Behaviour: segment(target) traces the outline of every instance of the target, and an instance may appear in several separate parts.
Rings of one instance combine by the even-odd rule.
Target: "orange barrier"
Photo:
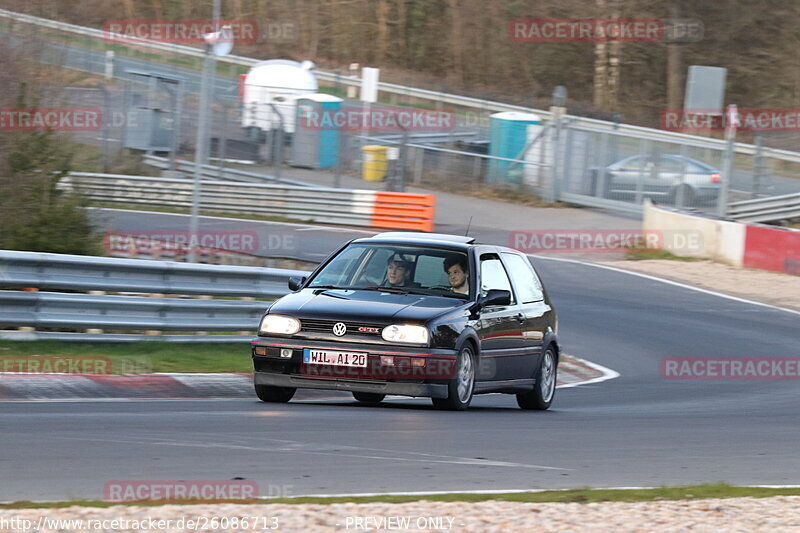
[[[430,232],[434,231],[435,195],[431,194],[388,192],[376,191],[374,199],[374,205],[371,222],[371,227],[395,229],[406,229]]]

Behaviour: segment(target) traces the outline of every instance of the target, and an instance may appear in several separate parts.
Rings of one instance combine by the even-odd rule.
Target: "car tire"
[[[554,397],[557,377],[557,358],[554,350],[552,346],[548,346],[542,356],[541,361],[536,373],[534,388],[532,391],[522,394],[516,394],[517,402],[520,408],[526,410],[547,410],[552,403]]]
[[[448,398],[432,398],[433,405],[438,409],[447,410],[462,411],[468,408],[473,396],[476,371],[475,357],[473,349],[470,344],[466,344],[460,351],[456,359],[455,366],[455,376],[447,382]]]
[[[286,403],[290,401],[296,392],[296,388],[270,386],[266,385],[260,385],[256,384],[255,387],[256,394],[261,401],[271,403]]]
[[[352,392],[353,396],[358,402],[367,403],[379,403],[385,398],[385,394],[372,393],[364,392]]]

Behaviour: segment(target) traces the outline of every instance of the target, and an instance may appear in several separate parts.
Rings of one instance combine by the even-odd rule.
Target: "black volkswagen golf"
[[[556,313],[534,268],[523,254],[505,247],[476,244],[473,238],[438,234],[392,232],[350,241],[318,266],[308,277],[289,279],[289,287],[293,292],[272,303],[261,321],[258,337],[252,341],[255,391],[264,402],[288,402],[298,388],[350,391],[358,402],[380,403],[387,394],[430,398],[437,409],[466,410],[475,393],[515,393],[520,408],[546,410],[553,402],[559,358]]]

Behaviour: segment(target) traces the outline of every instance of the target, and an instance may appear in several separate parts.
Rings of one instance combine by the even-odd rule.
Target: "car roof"
[[[474,237],[445,234],[413,232],[384,232],[370,237],[357,239],[351,242],[362,244],[404,244],[420,246],[431,245],[447,247],[453,249],[465,251],[472,249],[477,249],[479,253],[492,252],[506,252],[521,253],[517,250],[500,245],[475,243]]]
[[[467,248],[475,243],[474,237],[434,233],[410,232],[384,232],[367,238],[358,239],[353,242],[364,243],[389,243],[398,244],[403,243],[417,245],[442,245],[457,248]]]

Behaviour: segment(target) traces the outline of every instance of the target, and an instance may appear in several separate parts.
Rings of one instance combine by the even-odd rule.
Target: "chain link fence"
[[[718,143],[703,142],[702,136],[666,141],[659,135],[575,123],[566,118],[532,127],[518,152],[501,152],[492,146],[493,125],[490,110],[457,108],[394,93],[369,106],[352,97],[355,92],[335,82],[320,85],[319,92],[329,96],[305,101],[303,94],[269,102],[244,102],[240,94],[241,66],[218,64],[211,113],[210,161],[223,166],[252,161],[275,176],[294,166],[334,175],[337,186],[342,174],[382,183],[370,185],[398,191],[412,185],[453,191],[503,189],[512,194],[532,194],[547,202],[560,201],[635,212],[647,197],[658,203],[713,213],[719,211],[726,150]],[[55,99],[62,105],[102,108],[104,120],[101,131],[73,132],[79,140],[99,146],[105,171],[125,147],[194,160],[199,111],[199,65],[176,66],[156,62],[154,58],[117,55],[96,47],[71,46],[0,32],[0,37],[11,47],[29,46],[37,61],[94,76],[78,87],[62,88]],[[798,135],[795,131],[744,135],[756,145],[755,154],[737,154],[732,158],[728,200],[734,202],[760,197],[800,193],[800,164],[771,156],[772,150],[791,148]],[[374,119],[406,112],[443,120],[435,125],[376,125]],[[355,125],[313,124],[307,110],[355,119]]]

